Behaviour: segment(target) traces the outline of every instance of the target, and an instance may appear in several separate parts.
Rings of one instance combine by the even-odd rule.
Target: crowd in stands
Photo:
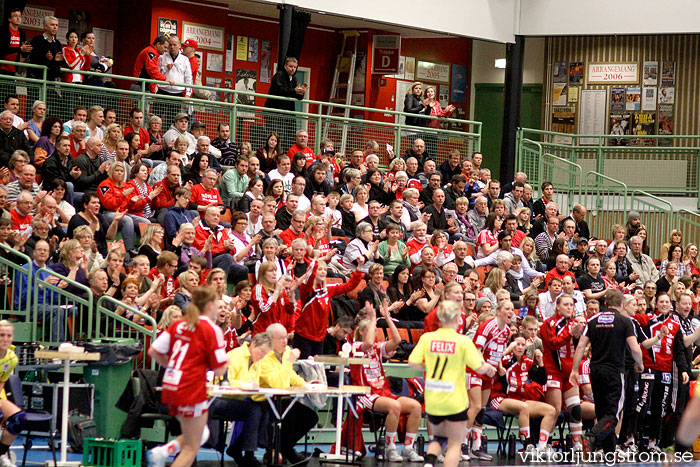
[[[183,315],[201,285],[210,286],[220,307],[215,324],[221,327],[228,352],[248,352],[257,361],[272,350],[282,356],[294,348],[292,359],[339,351],[347,341],[355,353],[371,357],[373,364],[352,370],[352,382],[372,387],[372,393],[360,401],[363,408],[390,414],[386,420],[387,461],[420,460],[413,446],[422,408],[414,398],[394,397],[380,365],[402,348],[401,328],[436,330],[438,302],[448,299],[463,304],[459,332],[471,336],[486,360],[508,379],[470,375],[469,455],[487,461],[490,457],[480,444],[484,409],[488,405],[518,416],[522,440],[531,439],[527,415],[544,418],[533,444],[545,450],[559,412],[568,412],[574,447],[582,445],[582,420],[595,418],[586,371],[587,361],[571,369],[574,345],[588,318],[607,306],[605,298],[619,290],[625,295],[622,310],[636,322],[637,338],[645,349],[645,370],[640,377],[631,368],[619,447],[621,453],[635,453],[643,433],[651,450],[669,446],[688,395],[688,376],[698,361],[693,335],[700,326],[700,261],[697,244],[684,240],[680,231],[649,232],[636,212],[630,212],[625,225],[614,225],[610,240],[592,237],[585,206],[578,204],[568,213],[555,204],[553,183],[543,182],[535,199],[525,173],[517,173],[513,180],[494,180],[480,153],[466,155],[453,148],[439,165],[418,136],[404,155],[382,154],[376,140],[346,155],[336,154],[332,140],[321,141],[318,154],[309,146],[307,131],[298,130],[291,141],[272,129],[261,148],[232,140],[229,123],[210,128],[179,111],[172,122],[163,122],[152,109],[133,108],[121,121],[114,108],[76,106],[72,121],[61,122],[43,102],[35,101],[30,122],[17,117],[18,97],[8,94],[0,120],[0,240],[2,257],[17,264],[16,250],[29,256],[33,263],[17,265],[35,271],[45,267],[89,289],[94,297],[110,296],[124,303],[114,310],[137,323],[152,315],[162,331]],[[197,44],[181,44],[174,35],[167,43],[157,39],[135,66],[148,75],[171,83],[156,92],[186,97],[193,73],[186,50]],[[93,49],[88,45],[77,51],[78,36],[69,32],[68,46],[60,50],[46,34],[15,53],[58,70],[59,65],[88,69]],[[51,324],[52,338],[65,339],[65,319],[79,312],[42,291],[38,310]],[[294,462],[299,459],[293,448],[304,430],[283,434],[283,455]],[[657,262],[649,256],[648,235],[667,236]],[[47,274],[42,277],[70,293],[83,294],[73,284]],[[406,418],[403,454],[396,449],[399,415]],[[257,441],[251,434],[229,453],[254,450]],[[271,380],[278,370],[275,358],[262,367]],[[15,304],[28,299],[16,278]],[[173,74],[156,75],[154,56]],[[294,82],[289,91],[301,96],[306,89]],[[284,384],[304,384],[286,372]],[[391,161],[387,170],[379,166],[380,156]],[[578,385],[569,382],[570,373],[579,373]],[[63,78],[79,81],[78,73]]]

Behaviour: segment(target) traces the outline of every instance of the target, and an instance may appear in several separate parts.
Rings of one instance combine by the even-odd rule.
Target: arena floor
[[[474,461],[461,463],[462,466],[487,466],[494,467],[501,466],[545,464],[554,465],[568,464],[577,465],[575,462],[566,462],[562,459],[555,459],[551,462],[530,462],[519,459],[511,459],[496,457],[493,462]],[[48,461],[53,461],[45,439],[36,437],[34,444],[27,457],[26,465],[35,466],[44,465]],[[211,449],[201,449],[196,465],[200,467],[221,467],[219,453]],[[422,467],[422,463],[390,463],[376,462],[373,455],[362,460],[362,467],[371,467],[383,465],[408,465],[418,467]],[[20,443],[24,441],[20,436],[13,446],[12,451],[17,457],[17,465],[21,465],[21,458],[23,454],[23,449]],[[640,462],[626,462],[622,465],[633,467],[669,464],[668,462],[646,462],[647,459],[640,459]],[[579,462],[578,465],[605,466],[615,465],[613,462],[597,461]],[[312,467],[322,466],[340,466],[344,464],[319,463],[318,459],[312,457],[308,465]],[[82,461],[82,455],[68,452],[68,461]],[[235,462],[227,457],[224,463],[224,467],[235,467]],[[689,461],[685,465],[700,465],[700,461]],[[321,446],[322,450],[327,451],[330,446]],[[684,465],[683,463],[675,463],[671,465]]]

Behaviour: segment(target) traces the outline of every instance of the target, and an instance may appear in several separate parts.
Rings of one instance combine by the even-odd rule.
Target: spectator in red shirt
[[[139,157],[144,157],[151,153],[147,152],[149,148],[150,136],[146,129],[142,128],[143,120],[143,113],[141,109],[137,108],[132,108],[130,112],[130,123],[124,127],[123,133],[125,138],[130,133],[137,132],[140,138],[140,142],[138,147],[139,153]]]
[[[279,234],[280,237],[286,245],[291,245],[292,241],[298,238],[304,239],[304,225],[306,220],[306,216],[305,212],[300,210],[295,210],[292,216],[290,227],[285,230]]]
[[[193,186],[191,190],[192,192],[192,196],[190,202],[194,204],[201,217],[203,217],[207,208],[216,206],[220,208],[222,213],[225,210],[222,199],[218,190],[215,186],[218,180],[218,176],[216,170],[211,168],[205,170],[202,179],[202,183]]]
[[[198,51],[198,43],[192,39],[188,39],[181,43],[182,52],[189,60],[191,69],[193,84],[196,80],[199,67],[199,62],[195,54],[195,51]]]
[[[164,35],[160,35],[154,39],[153,44],[146,47],[138,55],[133,68],[132,76],[147,79],[167,81],[167,78],[159,71],[159,56],[163,54],[166,50],[168,45],[168,37]],[[147,89],[154,94],[156,91],[157,85],[151,83]],[[137,83],[131,86],[136,88],[141,89],[141,85]],[[174,81],[169,83],[173,85]]]
[[[303,153],[306,157],[306,167],[308,167],[314,162],[315,158],[313,151],[313,149],[307,146],[308,142],[308,135],[307,131],[303,130],[299,130],[296,134],[296,141],[294,145],[287,151],[287,155],[291,160],[299,152]]]
[[[11,212],[12,230],[24,235],[31,226],[32,217],[31,213],[33,205],[33,195],[27,191],[22,191],[19,196],[15,208]]]
[[[556,277],[562,280],[565,276],[569,276],[573,278],[576,288],[578,288],[575,279],[575,275],[569,270],[570,266],[570,258],[564,254],[559,254],[556,259],[556,267],[549,271],[545,277],[545,287],[549,287],[549,282],[552,278]]]
[[[79,121],[74,121],[72,125],[72,132],[69,137],[71,143],[70,154],[73,159],[77,158],[77,156],[85,152],[87,147],[87,126],[85,122]]]
[[[8,21],[8,26],[0,32],[0,56],[3,60],[16,62],[20,61],[24,62],[28,60],[32,47],[26,39],[25,31],[19,28],[22,23],[22,10],[19,8],[14,8],[9,12]],[[0,73],[5,74],[14,75],[17,68],[13,65],[0,65]]]
[[[175,294],[179,287],[179,284],[174,276],[178,266],[178,257],[173,251],[164,251],[158,255],[156,267],[151,269],[147,277],[153,281],[162,275],[163,279],[161,283],[160,295],[161,299],[160,306],[160,310],[172,304]]]
[[[205,243],[209,237],[212,237],[211,245],[212,261],[213,268],[220,268],[226,271],[229,282],[235,284],[248,278],[248,268],[242,265],[234,264],[233,257],[235,253],[234,241],[230,236],[230,230],[219,223],[221,214],[219,208],[214,206],[210,206],[203,212],[203,216],[196,225],[195,230],[195,238],[193,246],[202,251]]]

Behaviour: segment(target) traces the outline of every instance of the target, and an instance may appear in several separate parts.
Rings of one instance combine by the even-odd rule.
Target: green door
[[[500,159],[503,124],[504,84],[476,83],[475,90],[474,120],[483,122],[482,131],[481,149],[484,159],[483,166],[488,167],[492,172],[492,178],[498,179],[500,170]],[[522,90],[521,113],[521,127],[541,129],[542,89],[542,84],[524,84]]]

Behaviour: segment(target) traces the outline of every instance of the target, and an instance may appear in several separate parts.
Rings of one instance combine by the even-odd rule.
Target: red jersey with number
[[[556,374],[561,373],[565,375],[571,373],[573,366],[573,360],[575,349],[574,340],[570,330],[576,325],[574,320],[570,318],[566,318],[556,313],[544,321],[540,329],[540,334],[543,346],[543,362],[548,374]]]
[[[485,361],[496,367],[501,359],[506,348],[510,333],[510,328],[506,325],[501,329],[498,328],[498,322],[496,318],[492,318],[481,323],[478,328],[474,336],[473,341],[477,348],[482,354]]]
[[[526,355],[523,355],[519,362],[513,354],[508,354],[502,358],[501,363],[506,371],[504,377],[507,382],[506,388],[503,386],[499,377],[494,378],[492,389],[492,397],[501,397],[514,399],[522,401],[528,400],[528,394],[526,390],[527,385],[530,380],[529,372],[535,362]]]
[[[362,342],[359,341],[352,344],[351,356],[355,358],[367,358],[371,360],[370,363],[360,365],[356,364],[350,365],[351,376],[352,384],[371,388],[371,393],[387,397],[392,397],[391,390],[382,365],[382,358],[390,358],[392,354],[386,353],[386,346],[387,342],[374,342],[373,347],[366,352],[362,352]]]
[[[275,301],[269,300],[274,292],[267,292],[261,284],[257,284],[254,288],[251,298],[251,305],[254,314],[253,323],[252,336],[265,331],[270,324],[279,323],[283,323],[288,332],[292,332],[293,328],[288,327],[291,318],[283,315],[294,315],[296,303],[288,297],[286,291],[282,292],[279,298]]]
[[[643,353],[643,357],[647,357],[649,361],[643,360],[644,367],[663,372],[671,372],[673,367],[673,351],[675,338],[680,328],[680,324],[670,314],[666,315],[653,315],[649,314],[643,315],[637,313],[634,317],[642,326],[648,329],[648,335],[651,339],[658,334],[664,325],[668,328],[669,333],[658,342],[651,347],[648,351]]]
[[[206,386],[207,382],[207,370],[219,368],[227,363],[227,358],[222,330],[205,316],[200,316],[199,322],[195,327],[191,327],[183,320],[174,323],[156,339],[152,346],[160,354],[169,355],[169,361],[163,377],[161,399],[163,403],[172,406],[181,406],[194,405],[207,400]]]
[[[22,216],[19,211],[15,208],[10,212],[11,220],[11,226],[12,230],[20,233],[24,233],[30,228],[33,217],[30,213],[25,216]]]

